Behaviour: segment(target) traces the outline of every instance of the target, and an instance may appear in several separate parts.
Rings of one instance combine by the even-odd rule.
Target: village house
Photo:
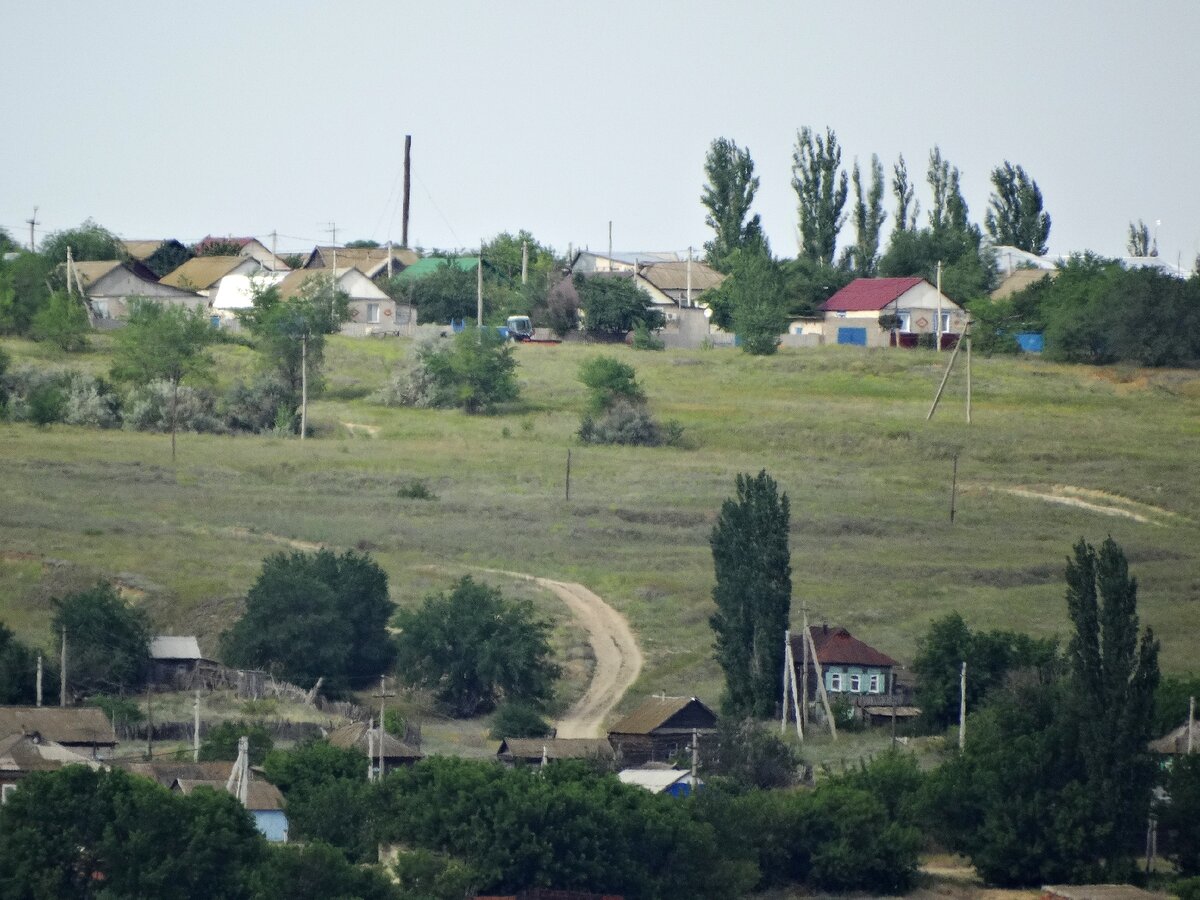
[[[939,332],[938,321],[939,312],[941,317],[940,331],[943,346],[952,346],[966,326],[967,316],[963,309],[921,277],[902,278],[859,278],[837,292],[819,308],[824,315],[822,343],[878,347],[887,347],[898,341],[900,346],[916,346],[919,335],[932,335]],[[895,335],[891,327],[884,327],[883,316],[895,316]]]
[[[191,309],[204,307],[206,299],[197,293],[160,283],[149,269],[137,262],[102,261],[72,263],[74,288],[83,292],[94,324],[101,327],[127,319],[129,303],[135,297],[172,305],[181,305]]]
[[[298,269],[288,273],[278,284],[279,296],[285,301],[293,299],[301,294],[306,283],[314,280],[327,281],[334,280],[337,288],[345,292],[349,298],[350,320],[342,326],[340,333],[349,336],[358,336],[402,331],[408,322],[397,324],[397,304],[370,279],[355,267],[332,269]],[[406,315],[411,308],[402,305],[401,313]]]
[[[35,772],[54,771],[67,765],[80,764],[95,768],[103,767],[102,763],[56,742],[43,738],[38,734],[15,733],[0,738],[0,804],[5,803],[24,777]]]
[[[419,260],[418,254],[410,249],[391,246],[371,247],[348,247],[317,246],[311,251],[304,264],[304,269],[354,267],[374,281],[396,275]],[[389,272],[389,259],[391,264]]]
[[[499,760],[509,765],[520,763],[535,765],[545,762],[567,759],[613,760],[614,756],[613,747],[606,738],[505,738],[501,742],[496,755]]]
[[[278,256],[257,239],[253,237],[217,236],[208,235],[192,248],[197,256],[203,255],[211,248],[218,246],[231,246],[237,248],[237,255],[252,258],[259,262],[262,267],[271,271],[287,271],[291,268]]]
[[[695,697],[670,697],[661,695],[650,697],[612,727],[608,734],[609,741],[621,763],[637,766],[649,761],[668,760],[690,748],[694,731],[703,742],[716,733],[717,717],[709,707]]]
[[[72,752],[91,759],[105,760],[113,754],[118,742],[113,726],[103,711],[95,707],[52,707],[0,706],[0,740],[13,735],[23,735],[54,743]]]
[[[829,695],[847,695],[881,700],[892,695],[894,684],[893,671],[900,666],[894,659],[852,636],[846,628],[821,625],[810,627],[810,632],[824,679],[825,689]],[[797,669],[798,683],[803,683],[805,660],[808,665],[808,699],[812,701],[818,698],[817,668],[801,634],[792,634],[792,653]]]
[[[160,280],[162,284],[177,288],[196,292],[205,297],[210,297],[216,290],[221,280],[230,275],[253,275],[265,269],[256,259],[246,256],[203,256],[190,259],[169,273]]]
[[[150,641],[151,672],[150,679],[153,684],[181,690],[193,689],[206,674],[215,673],[219,665],[216,661],[206,658],[202,655],[196,636],[155,636]]]
[[[344,749],[354,749],[362,754],[364,763],[368,763],[368,753],[370,753],[371,771],[377,774],[380,749],[381,729],[377,726],[371,727],[366,722],[354,722],[335,729],[329,733],[326,739],[330,745]],[[382,737],[383,742],[382,757],[385,771],[399,767],[412,765],[424,757],[422,752],[383,730]]]

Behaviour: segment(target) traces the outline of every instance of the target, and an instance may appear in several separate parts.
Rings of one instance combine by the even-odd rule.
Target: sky
[[[790,183],[795,132],[802,126],[836,131],[847,167],[878,153],[888,173],[901,152],[918,178],[922,210],[930,206],[923,175],[932,145],[959,169],[972,220],[983,222],[993,167],[1008,159],[1037,179],[1052,219],[1050,251],[1123,255],[1130,220],[1142,219],[1156,232],[1161,255],[1190,267],[1200,250],[1200,115],[1200,5],[1195,0],[1055,2],[753,2],[444,2],[209,2],[198,4],[0,1],[0,41],[6,73],[0,104],[0,226],[25,243],[35,205],[38,237],[92,218],[126,239],[252,234],[289,252],[362,238],[399,241],[404,136],[413,139],[410,245],[466,249],[500,232],[524,229],[558,250],[607,247],[610,220],[616,250],[685,250],[711,239],[700,198],[706,149],[719,136],[749,148],[761,182],[754,207],[778,256],[796,255],[796,199]]]

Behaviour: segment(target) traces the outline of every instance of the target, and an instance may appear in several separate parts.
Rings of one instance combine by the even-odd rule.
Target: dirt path
[[[567,738],[600,737],[607,717],[639,675],[643,662],[642,655],[626,619],[596,594],[579,583],[556,581],[523,573],[489,570],[501,574],[530,581],[551,591],[563,601],[588,634],[595,660],[591,682],[583,696],[571,707],[557,723],[557,736]]]
[[[1046,487],[1023,486],[1009,487],[979,484],[969,486],[977,489],[994,491],[1020,497],[1079,508],[1105,515],[1127,518],[1142,524],[1163,525],[1163,519],[1177,518],[1176,513],[1106,492],[1069,485],[1053,485]]]

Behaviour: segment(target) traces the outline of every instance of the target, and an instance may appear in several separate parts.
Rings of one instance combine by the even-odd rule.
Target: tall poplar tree
[[[834,260],[838,235],[845,220],[844,208],[848,194],[848,178],[846,172],[840,169],[842,152],[834,131],[828,128],[823,137],[805,126],[798,133],[793,155],[793,172],[792,185],[797,194],[798,202],[801,254],[809,259],[829,264]]]
[[[715,634],[715,656],[726,675],[726,690],[722,700],[723,709],[732,716],[773,716],[784,659],[784,638],[789,621],[791,586],[788,540],[789,502],[786,494],[779,495],[775,481],[763,469],[756,477],[740,473],[736,479],[736,498],[725,500],[710,538],[716,581],[712,594],[718,610],[709,620]]]
[[[886,217],[882,204],[884,189],[883,169],[877,155],[872,154],[870,166],[870,186],[864,193],[861,170],[856,159],[854,164],[851,177],[855,197],[853,216],[856,234],[855,244],[848,248],[845,253],[846,264],[860,277],[874,277],[878,261],[880,233]]]
[[[720,271],[726,272],[730,255],[736,250],[754,250],[769,253],[758,213],[747,219],[751,205],[759,186],[759,178],[754,175],[754,164],[748,148],[739,148],[734,141],[722,137],[713,141],[706,156],[704,169],[707,179],[700,199],[709,212],[704,222],[715,231],[714,240],[704,243],[709,264]]]
[[[892,190],[897,202],[896,212],[894,220],[894,231],[915,231],[920,210],[920,203],[915,198],[915,186],[910,182],[903,154],[901,154],[893,168]]]
[[[1044,211],[1042,194],[1035,180],[1030,177],[1020,165],[1014,166],[1006,160],[992,171],[991,178],[994,190],[985,217],[985,226],[995,243],[1012,246],[1039,255],[1046,254],[1051,221],[1049,214]]]

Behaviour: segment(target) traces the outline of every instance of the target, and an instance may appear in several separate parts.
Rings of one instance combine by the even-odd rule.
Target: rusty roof
[[[603,738],[504,738],[497,751],[497,756],[507,756],[517,759],[541,759],[544,752],[547,759],[583,759],[596,757],[608,759],[614,756],[612,747],[608,740]]]
[[[695,697],[677,697],[653,696],[646,699],[634,710],[610,728],[609,734],[649,734],[661,727],[677,714],[693,704],[697,704],[710,714],[715,721],[715,716],[709,708]]]
[[[4,706],[0,708],[0,735],[24,734],[29,735],[37,734],[47,740],[70,745],[117,745],[117,738],[112,725],[103,711],[95,707],[42,707]]]
[[[189,260],[159,280],[162,284],[178,288],[192,290],[202,290],[210,288],[231,272],[248,261],[256,262],[252,257],[242,256],[201,256]]]

